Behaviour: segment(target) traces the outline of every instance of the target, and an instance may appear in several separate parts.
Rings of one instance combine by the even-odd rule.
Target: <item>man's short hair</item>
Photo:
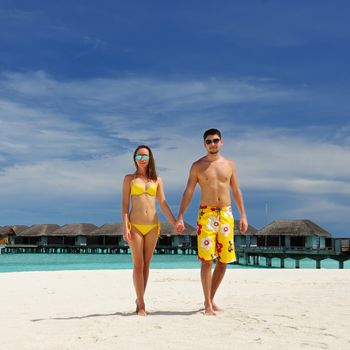
[[[220,130],[212,128],[213,129],[209,129],[204,132],[203,136],[204,140],[210,135],[218,135],[220,138],[221,140],[221,134]]]

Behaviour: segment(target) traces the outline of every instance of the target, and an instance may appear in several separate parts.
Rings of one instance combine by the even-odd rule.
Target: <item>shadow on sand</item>
[[[81,316],[63,317],[57,317],[38,319],[33,319],[29,321],[33,322],[37,322],[51,320],[73,320],[90,318],[101,317],[108,317],[119,316],[123,317],[132,316],[136,316],[136,315],[135,311],[131,312],[118,312],[107,314],[93,314]],[[203,307],[201,309],[189,311],[155,311],[147,312],[147,315],[150,316],[160,315],[163,316],[188,316],[192,315],[197,314],[204,311]]]

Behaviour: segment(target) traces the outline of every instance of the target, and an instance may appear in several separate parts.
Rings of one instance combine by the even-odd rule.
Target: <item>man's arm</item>
[[[183,194],[181,202],[177,220],[176,225],[177,232],[182,232],[184,229],[184,225],[183,216],[187,208],[190,203],[196,186],[198,181],[197,172],[197,166],[195,162],[191,167],[187,184],[186,188]]]
[[[244,206],[243,197],[241,191],[239,187],[237,175],[236,167],[233,161],[231,161],[232,170],[232,174],[230,182],[230,184],[234,200],[237,206],[238,210],[240,214],[240,230],[243,234],[247,231],[248,227],[248,223],[246,214]]]

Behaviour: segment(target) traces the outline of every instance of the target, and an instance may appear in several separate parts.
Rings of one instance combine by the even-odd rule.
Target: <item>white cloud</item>
[[[13,166],[9,168],[0,176],[0,180],[3,196],[19,195],[30,196],[34,196],[38,195],[45,198],[66,197],[80,197],[105,196],[117,191],[116,186],[120,181],[117,165],[120,161],[114,158],[107,161],[103,160],[77,161],[63,161],[49,160],[34,164]]]
[[[258,131],[248,132],[242,132],[240,140],[236,142],[230,141],[225,144],[226,149],[231,149],[236,156],[240,170],[240,174],[244,182],[244,186],[253,189],[264,189],[302,193],[332,193],[345,194],[350,193],[350,183],[347,175],[350,171],[350,148],[345,145],[334,144],[330,141],[319,140],[314,137],[310,138],[293,135],[293,130],[271,129],[265,132]],[[310,128],[306,134],[313,133]]]
[[[295,98],[294,91],[284,90],[265,81],[243,80],[170,81],[166,81],[158,79],[129,77],[120,79],[94,79],[86,81],[61,82],[53,79],[44,72],[40,71],[26,74],[10,73],[1,74],[0,86],[2,93],[0,100],[0,154],[5,153],[10,162],[11,157],[16,162],[33,162],[56,158],[72,158],[101,157],[117,150],[117,146],[128,147],[127,143],[121,144],[120,140],[136,143],[144,140],[156,144],[159,137],[168,138],[169,134],[177,135],[181,134],[190,135],[195,128],[201,127],[205,129],[206,125],[210,125],[215,118],[222,119],[227,114],[217,111],[214,119],[212,109],[217,109],[238,104],[262,101],[273,101]]]
[[[285,134],[282,140],[277,137],[282,133],[277,129],[275,138],[270,138],[272,131],[267,135],[250,132],[249,137],[238,142],[229,140],[224,142],[223,154],[230,158],[234,158],[238,167],[239,178],[242,188],[253,190],[278,191],[309,194],[350,194],[350,184],[346,177],[350,170],[350,150],[345,147],[304,140]],[[64,192],[68,195],[98,195],[107,194],[120,188],[121,180],[126,173],[134,170],[132,159],[132,150],[117,155],[82,161],[48,159],[37,163],[11,167],[6,170],[0,178],[1,187],[7,191],[36,193],[40,189],[52,194],[60,194]],[[164,179],[166,187],[180,190],[184,187],[191,163],[205,154],[201,139],[189,139],[185,137],[166,135],[159,139],[160,146],[153,149],[160,172]],[[30,188],[26,187],[29,181]],[[24,187],[19,186],[22,182]]]
[[[337,203],[333,200],[322,198],[317,201],[312,201],[310,200],[305,203],[301,203],[300,207],[296,208],[290,210],[290,215],[294,217],[315,217],[317,216],[322,218],[322,220],[327,221],[334,223],[338,223],[340,217],[346,220],[350,223],[349,213],[349,206],[342,204]]]
[[[300,131],[270,127],[266,128],[234,123],[226,116],[231,114],[221,108],[226,107],[264,102],[273,103],[306,98],[293,91],[276,86],[274,82],[247,80],[166,81],[148,78],[98,79],[87,81],[63,82],[56,81],[42,72],[28,74],[5,74],[0,82],[2,94],[0,98],[0,182],[2,200],[24,196],[45,198],[48,202],[57,198],[89,198],[119,195],[124,174],[133,171],[132,152],[135,144],[146,143],[151,145],[167,191],[183,192],[191,163],[206,153],[202,146],[201,132],[207,128],[218,125],[224,136],[223,154],[236,160],[241,188],[246,190],[284,193],[287,199],[288,194],[329,196],[349,194],[350,152],[347,126],[340,128],[333,138],[319,138],[321,127]],[[334,209],[346,210],[348,206],[334,203]],[[314,211],[311,205],[303,208],[305,214]]]

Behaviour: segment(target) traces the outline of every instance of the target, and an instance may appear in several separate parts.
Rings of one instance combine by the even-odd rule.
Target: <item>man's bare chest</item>
[[[219,164],[203,166],[201,167],[198,173],[198,177],[200,182],[216,181],[223,182],[229,182],[232,175],[232,169],[224,164],[220,164],[219,162]]]

